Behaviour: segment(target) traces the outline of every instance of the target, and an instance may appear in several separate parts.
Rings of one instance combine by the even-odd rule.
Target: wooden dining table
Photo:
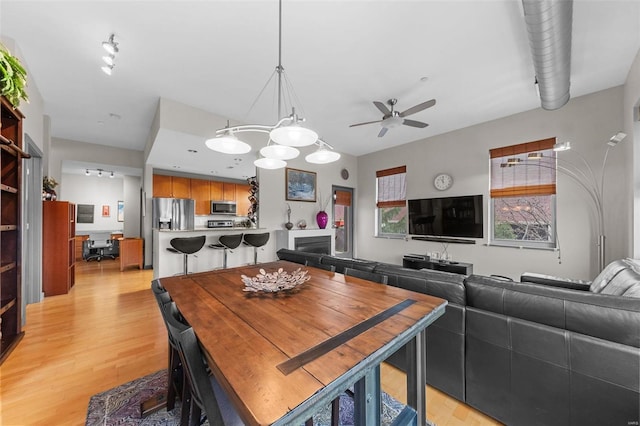
[[[359,425],[379,424],[381,403],[380,364],[402,346],[409,345],[408,356],[407,404],[417,411],[419,425],[427,424],[425,394],[426,374],[426,327],[443,314],[447,302],[442,299],[337,273],[284,261],[267,263],[159,279],[160,283],[169,293],[187,322],[193,327],[213,374],[227,394],[246,425],[284,425],[301,424],[351,386],[355,389],[355,422]],[[311,278],[292,292],[269,294],[245,292],[241,276],[255,277],[262,270],[272,273],[280,268],[290,273],[300,268]]]

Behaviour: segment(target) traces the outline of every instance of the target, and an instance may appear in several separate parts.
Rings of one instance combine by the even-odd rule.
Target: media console
[[[403,267],[414,269],[429,269],[442,271],[466,275],[471,275],[473,272],[473,264],[446,260],[432,260],[427,256],[415,254],[408,254],[403,257]]]

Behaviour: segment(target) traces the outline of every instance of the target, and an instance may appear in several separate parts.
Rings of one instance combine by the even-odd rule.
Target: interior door
[[[354,227],[353,218],[353,188],[342,187],[338,186],[333,186],[332,190],[333,194],[333,223],[332,225],[335,230],[335,255],[339,257],[353,258],[353,231]]]

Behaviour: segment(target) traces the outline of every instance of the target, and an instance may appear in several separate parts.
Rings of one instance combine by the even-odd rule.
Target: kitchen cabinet
[[[191,179],[183,177],[161,175],[153,174],[153,197],[184,198],[191,198]]]
[[[217,181],[210,181],[210,200],[213,201],[222,201],[223,199],[223,182]]]
[[[42,271],[43,279],[43,290],[46,296],[67,294],[75,282],[76,241],[75,234],[75,204],[65,201],[43,201],[43,267]]]
[[[210,205],[211,197],[210,189],[213,182],[207,180],[199,179],[191,179],[191,195],[195,202],[195,215],[209,215],[211,209]]]
[[[246,184],[235,184],[236,211],[238,216],[248,216],[248,211],[251,205],[249,198],[250,185]]]
[[[22,125],[23,115],[8,102],[5,97],[0,97],[0,104],[0,238],[1,242],[0,259],[0,365],[23,337],[22,324],[21,258],[22,178],[22,160],[29,157],[22,149]]]
[[[236,201],[236,184],[233,183],[223,182],[223,196],[222,201]]]

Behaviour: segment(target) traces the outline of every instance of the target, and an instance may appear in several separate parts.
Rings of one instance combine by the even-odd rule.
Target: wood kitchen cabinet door
[[[172,193],[174,198],[184,198],[188,199],[191,198],[191,186],[190,188],[191,179],[182,177],[172,176]]]
[[[250,185],[246,184],[236,184],[235,187],[236,207],[236,211],[238,216],[247,216],[250,206],[249,195]]]
[[[223,183],[218,181],[210,181],[210,200],[213,201],[222,201],[223,199]]]
[[[223,201],[236,201],[236,184],[233,183],[223,182]]]
[[[160,175],[154,174],[153,177],[153,197],[172,197],[172,180],[171,176]]]
[[[191,179],[191,195],[195,202],[195,215],[210,215],[210,205],[211,197],[210,193],[211,181],[199,179]]]

